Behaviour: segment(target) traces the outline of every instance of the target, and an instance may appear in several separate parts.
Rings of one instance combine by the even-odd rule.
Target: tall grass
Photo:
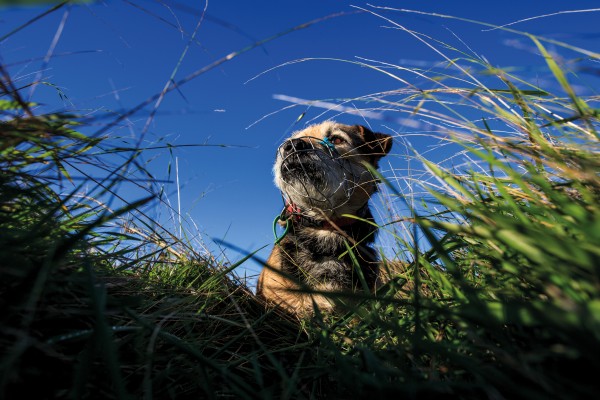
[[[430,85],[424,89],[410,84],[352,102],[367,101],[364,111],[400,124],[407,115],[431,131],[431,136],[458,150],[455,160],[433,162],[406,145],[422,172],[382,171],[383,188],[397,208],[380,230],[391,233],[398,260],[384,260],[388,282],[373,295],[329,294],[357,298],[359,304],[345,315],[322,315],[300,322],[262,304],[231,272],[240,264],[227,265],[148,218],[146,205],[161,199],[152,190],[136,200],[119,199],[121,185],[137,183],[130,176],[152,179],[136,160],[143,151],[133,146],[122,164],[111,164],[105,157],[117,151],[103,135],[91,138],[81,133],[87,120],[67,114],[38,115],[2,70],[0,157],[0,222],[1,364],[0,398],[219,398],[387,398],[391,396],[469,398],[593,398],[600,386],[594,375],[600,367],[600,176],[597,96],[582,97],[570,84],[567,72],[539,38],[527,35],[542,56],[555,83],[541,88],[469,54],[459,55],[480,70],[465,69],[444,53],[447,64],[441,70],[411,70]],[[360,64],[395,77],[393,65],[361,60]],[[100,180],[88,169],[106,171]],[[598,60],[592,52],[579,53]]]
[[[220,393],[233,393],[245,398],[253,397],[275,378],[291,380],[275,350],[281,348],[288,358],[297,357],[308,347],[306,343],[294,344],[294,338],[304,335],[290,319],[265,310],[246,287],[228,274],[237,265],[224,265],[208,254],[200,252],[151,218],[144,205],[160,198],[152,192],[134,202],[120,197],[119,186],[138,183],[136,176],[149,176],[138,161],[139,148],[113,147],[106,138],[89,138],[74,129],[85,128],[75,115],[56,114],[36,115],[4,73],[2,111],[0,205],[1,236],[0,242],[2,310],[0,343],[2,348],[0,392],[3,398],[66,397],[176,397],[198,393],[213,397]],[[128,153],[125,164],[112,164],[115,151]],[[125,204],[112,210],[109,202]],[[105,170],[103,179],[91,173]]]
[[[364,308],[324,329],[320,343],[337,359],[350,363],[334,371],[341,393],[384,397],[394,394],[502,398],[590,398],[600,389],[591,372],[598,369],[599,329],[600,204],[598,96],[580,96],[571,84],[557,54],[550,54],[543,38],[522,34],[535,45],[553,80],[543,89],[466,51],[449,53],[451,46],[405,30],[439,52],[444,60],[438,69],[409,71],[424,87],[409,84],[396,90],[323,105],[337,113],[341,110],[429,130],[432,139],[455,149],[457,155],[446,161],[431,161],[414,150],[406,138],[398,137],[400,143],[405,142],[413,164],[422,165],[422,171],[389,171],[382,176],[389,196],[385,204],[398,204],[404,217],[381,226],[395,237],[394,253],[401,254],[401,262],[387,262],[389,282]],[[356,60],[350,61],[385,74],[401,82],[406,68],[383,62]],[[598,60],[598,54],[553,42],[585,59]],[[373,13],[402,30],[406,29],[389,17]]]

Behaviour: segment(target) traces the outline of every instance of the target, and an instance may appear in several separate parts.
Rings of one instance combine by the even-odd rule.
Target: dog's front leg
[[[257,295],[263,298],[269,302],[278,306],[293,314],[303,317],[311,316],[314,312],[315,306],[321,311],[329,312],[335,307],[332,301],[324,296],[319,294],[304,293],[298,283],[286,277],[275,268],[268,267],[263,269],[259,277],[257,288]]]

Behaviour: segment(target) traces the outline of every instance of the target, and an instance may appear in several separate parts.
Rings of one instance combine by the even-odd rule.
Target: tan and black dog
[[[314,310],[314,304],[322,311],[333,310],[333,304],[327,297],[313,292],[338,292],[358,290],[366,283],[371,290],[375,285],[378,273],[378,254],[372,247],[377,229],[373,224],[373,217],[368,205],[369,198],[377,191],[377,180],[366,165],[376,168],[380,159],[390,151],[392,144],[392,136],[373,132],[361,125],[349,126],[327,121],[296,132],[279,147],[274,167],[275,183],[282,192],[286,202],[282,217],[289,225],[288,233],[273,249],[259,277],[257,289],[258,295],[300,317],[310,315]],[[356,270],[358,265],[362,274]]]

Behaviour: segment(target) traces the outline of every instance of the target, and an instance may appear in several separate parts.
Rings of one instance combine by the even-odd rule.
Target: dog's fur
[[[361,125],[349,126],[327,121],[294,133],[279,149],[274,167],[275,182],[286,198],[287,206],[282,215],[291,225],[287,234],[274,248],[258,280],[257,294],[288,311],[301,317],[312,314],[315,304],[322,311],[330,311],[334,306],[327,297],[314,292],[338,292],[362,289],[360,275],[356,269],[357,264],[369,288],[374,289],[378,273],[378,255],[371,246],[374,241],[376,230],[368,201],[377,188],[377,180],[371,173],[366,165],[376,168],[380,159],[390,151],[392,144],[391,136],[373,132]]]

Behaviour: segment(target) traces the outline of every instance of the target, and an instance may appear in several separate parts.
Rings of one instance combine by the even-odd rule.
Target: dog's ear
[[[391,136],[386,134],[372,132],[371,130],[365,127],[360,125],[356,125],[355,127],[359,135],[361,136],[365,143],[366,148],[371,156],[374,156],[376,161],[390,152],[391,148],[392,148],[393,140]]]

